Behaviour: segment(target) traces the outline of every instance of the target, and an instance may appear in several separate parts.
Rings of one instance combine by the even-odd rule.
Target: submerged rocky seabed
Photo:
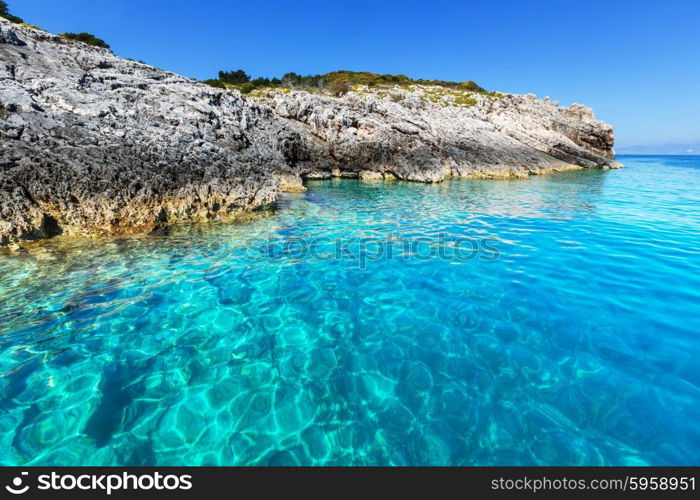
[[[697,464],[700,453],[700,250],[700,162],[695,158],[627,158],[623,171],[579,171],[515,181],[457,180],[436,184],[365,182],[349,179],[311,182],[306,193],[283,195],[278,212],[242,223],[183,226],[144,237],[87,241],[61,237],[22,254],[0,256],[0,448],[3,465],[166,465],[497,464],[582,465]],[[406,254],[400,245],[394,254],[359,262],[356,244],[348,255],[330,259],[293,252],[309,241],[321,242],[321,251],[331,251],[335,241],[439,241],[440,234],[464,241],[490,242],[498,251],[463,260]]]

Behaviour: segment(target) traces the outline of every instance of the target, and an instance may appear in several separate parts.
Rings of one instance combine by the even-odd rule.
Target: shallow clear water
[[[622,157],[627,168],[615,171],[581,171],[514,181],[455,181],[434,185],[337,180],[311,183],[308,193],[283,197],[278,213],[244,223],[176,228],[166,234],[114,241],[53,241],[22,256],[0,256],[0,452],[2,464],[62,465],[333,464],[544,464],[700,464],[700,157]]]

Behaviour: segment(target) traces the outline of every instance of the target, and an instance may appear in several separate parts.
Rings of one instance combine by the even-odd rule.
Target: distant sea
[[[310,182],[307,193],[284,195],[277,212],[245,223],[179,227],[144,237],[85,241],[60,237],[21,255],[0,255],[0,459],[3,465],[629,465],[700,464],[700,156],[623,156],[623,170],[585,170],[512,181],[455,180],[433,185],[398,182],[364,182],[348,179]]]
[[[658,156],[663,155],[700,155],[700,143],[665,143],[667,144],[648,145],[626,146],[616,147],[615,149],[623,155],[646,155],[644,156],[654,155]]]

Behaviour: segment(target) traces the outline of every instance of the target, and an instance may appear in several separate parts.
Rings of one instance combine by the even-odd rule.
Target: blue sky
[[[287,72],[320,73],[338,69],[361,70],[449,80],[474,80],[488,89],[548,96],[566,105],[576,101],[593,107],[598,118],[615,125],[618,149],[626,150],[632,145],[700,143],[700,2],[693,0],[639,1],[613,0],[428,1],[330,1],[120,0],[8,0],[12,12],[28,21],[52,32],[89,31],[106,40],[119,56],[134,58],[188,76],[202,79],[216,75],[218,70],[242,68],[254,76],[276,76]]]

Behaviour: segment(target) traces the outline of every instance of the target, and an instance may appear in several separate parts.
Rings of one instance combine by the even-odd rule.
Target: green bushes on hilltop
[[[63,39],[83,42],[89,45],[110,49],[110,47],[104,40],[100,39],[89,33],[83,32],[81,33],[64,33],[60,35]],[[26,23],[20,18],[11,14],[10,14],[8,5],[5,0],[0,0],[0,16],[14,23],[21,24],[30,28],[41,29],[37,27]]]
[[[208,79],[201,82],[203,83],[216,88],[226,89],[227,88],[225,84],[221,80],[213,79]]]
[[[289,88],[312,89],[324,88],[326,85],[323,75],[309,75],[303,76],[293,72],[284,74],[281,80],[282,85]]]
[[[14,23],[20,24],[24,22],[21,18],[10,14],[8,5],[4,0],[0,0],[0,16]]]
[[[80,33],[64,33],[60,35],[62,39],[77,41],[90,45],[104,48],[109,49],[110,47],[105,41],[96,37],[92,34],[84,32]]]
[[[460,82],[437,80],[413,79],[405,75],[379,74],[368,72],[359,72],[343,70],[323,74],[309,75],[302,75],[292,72],[287,73],[280,78],[260,77],[253,79],[242,69],[230,71],[219,71],[217,79],[208,79],[201,82],[213,87],[223,89],[236,89],[245,94],[249,93],[257,89],[276,88],[326,92],[336,96],[341,96],[358,86],[377,87],[387,87],[417,85],[438,86],[454,90],[475,93],[480,93],[497,96],[495,92],[488,92],[473,81]],[[66,40],[78,41],[90,45],[110,49],[109,45],[103,40],[90,33],[64,33],[59,36]],[[0,17],[6,18],[12,22],[35,28],[35,26],[25,24],[21,18],[10,14],[6,0],[0,0]],[[469,97],[463,97],[464,105],[472,102]]]
[[[475,92],[484,93],[487,91],[472,81],[460,82],[437,80],[414,79],[402,74],[397,75],[387,74],[378,74],[367,72],[339,71],[335,71],[322,76],[330,85],[344,83],[351,87],[357,85],[365,85],[369,87],[420,85],[438,86],[448,88]]]
[[[378,74],[367,72],[357,72],[341,70],[342,71],[335,71],[322,76],[327,81],[329,85],[336,85],[345,84],[351,87],[355,85],[365,85],[369,87],[374,87],[386,85],[405,85],[415,82],[405,75]]]
[[[250,81],[250,77],[243,70],[239,69],[238,70],[229,72],[219,71],[218,75],[221,82],[234,85],[238,84],[242,84]]]
[[[37,26],[24,22],[22,22],[21,25],[25,27],[31,28],[37,30],[44,31],[43,29]]]
[[[13,15],[9,14],[0,14],[0,17],[2,17],[12,22],[17,24],[21,24],[24,22],[23,19]]]
[[[440,86],[446,88],[470,92],[485,93],[488,92],[473,81],[459,82],[436,80],[412,79],[406,75],[378,74],[367,72],[358,72],[342,70],[324,74],[310,75],[303,76],[293,72],[287,73],[281,78],[259,78],[253,79],[244,71],[240,69],[233,71],[220,71],[218,79],[207,80],[203,82],[209,85],[220,88],[235,88],[244,93],[249,93],[256,89],[271,88],[286,88],[311,91],[320,90],[326,90],[337,96],[343,95],[357,85],[364,85],[370,87],[384,87],[418,85]]]

